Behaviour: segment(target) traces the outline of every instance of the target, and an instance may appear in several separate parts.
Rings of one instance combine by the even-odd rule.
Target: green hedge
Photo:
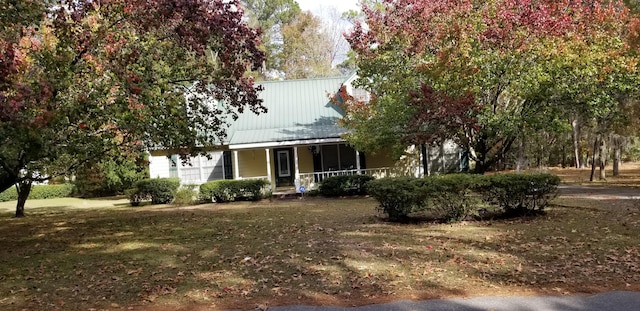
[[[319,189],[319,193],[324,196],[331,197],[355,195],[362,195],[367,194],[366,187],[365,188],[366,183],[374,179],[374,177],[367,175],[344,175],[342,176],[334,176],[326,178],[320,183]]]
[[[150,200],[154,204],[166,204],[172,201],[179,186],[180,186],[180,182],[178,178],[156,178],[154,179],[144,179],[135,183],[134,188],[127,190],[126,193],[132,205],[137,206],[141,201]]]
[[[464,174],[451,174],[447,175],[437,175],[417,180],[421,193],[427,198],[428,204],[428,208],[433,211],[435,217],[445,221],[459,221],[466,218],[475,212],[480,201],[478,197],[473,194],[474,191],[484,186],[485,180],[476,175]]]
[[[367,192],[378,201],[380,211],[388,215],[389,219],[394,221],[406,219],[410,213],[424,209],[426,205],[426,197],[420,189],[420,186],[417,178],[407,177],[400,177],[398,178],[384,178],[370,181],[366,185]]]
[[[199,190],[201,202],[228,202],[240,200],[260,200],[263,196],[263,188],[269,184],[268,180],[260,179],[251,179],[247,180],[221,180],[209,182],[201,185]]]
[[[32,186],[28,199],[45,199],[56,198],[71,197],[74,192],[74,185],[70,184],[58,184],[54,185],[36,185]],[[0,194],[0,202],[13,201],[18,199],[17,191],[15,187],[11,187]]]
[[[366,186],[369,194],[378,201],[380,210],[392,220],[401,220],[407,218],[410,213],[429,209],[438,218],[447,221],[461,220],[477,212],[483,203],[488,206],[501,212],[507,216],[521,216],[541,212],[556,195],[560,180],[556,175],[546,174],[507,174],[481,175],[459,174],[432,176],[422,178],[407,177],[397,178],[385,178],[368,182]]]
[[[478,190],[485,202],[500,208],[509,216],[519,216],[526,215],[542,211],[557,194],[557,187],[560,182],[560,178],[551,174],[542,173],[538,174],[499,174],[480,176],[484,181]]]

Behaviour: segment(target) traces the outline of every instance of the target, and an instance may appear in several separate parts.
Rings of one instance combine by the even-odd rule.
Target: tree
[[[374,8],[364,7],[365,23],[357,22],[353,32],[347,38],[356,54],[356,62],[361,77],[355,84],[377,95],[367,108],[366,113],[347,111],[346,126],[352,129],[348,139],[359,148],[365,150],[382,147],[381,142],[392,143],[402,149],[408,142],[431,144],[442,139],[455,139],[476,162],[476,172],[482,173],[503,159],[523,130],[553,124],[563,111],[560,107],[569,107],[577,102],[560,101],[577,94],[589,104],[614,111],[615,103],[613,94],[625,92],[631,84],[625,80],[634,80],[635,68],[622,65],[613,55],[629,55],[629,50],[615,42],[625,42],[625,32],[633,18],[621,3],[602,3],[591,1],[514,0],[468,1],[447,0],[433,1],[398,0],[385,1]],[[567,88],[549,87],[560,81],[571,81],[576,72],[594,74],[585,76],[580,87]],[[468,121],[462,130],[439,131],[440,138],[415,134],[433,129],[451,128],[451,121]],[[430,116],[436,107],[428,107],[437,102],[440,110],[447,111],[448,117],[436,118]],[[385,131],[370,131],[375,128],[392,128]],[[579,61],[586,52],[589,61]],[[590,40],[592,35],[597,35],[595,40]]]
[[[261,71],[262,78],[269,78],[273,76],[277,76],[282,67],[285,60],[282,58],[283,42],[283,36],[282,31],[285,26],[291,24],[301,12],[299,5],[295,0],[243,0],[242,3],[246,10],[251,24],[263,30],[261,47],[266,53],[266,61]]]
[[[45,180],[73,171],[85,163],[99,159],[112,150],[139,150],[160,146],[188,156],[224,140],[227,122],[248,109],[256,113],[264,112],[253,79],[245,76],[246,70],[259,67],[265,59],[264,53],[258,49],[260,32],[246,25],[238,0],[102,0],[61,0],[57,1],[3,1],[0,6],[6,14],[0,14],[3,26],[0,32],[0,192],[17,183],[19,195],[16,216],[24,216],[24,205],[32,182]]]
[[[332,67],[333,53],[333,46],[330,39],[323,30],[319,19],[310,12],[301,12],[291,24],[284,26],[282,30],[283,40],[283,49],[280,57],[283,61],[281,69],[287,79],[294,79],[330,76],[338,72]]]

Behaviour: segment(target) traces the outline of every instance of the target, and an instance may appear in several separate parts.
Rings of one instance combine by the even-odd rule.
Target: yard
[[[557,199],[546,215],[539,218],[439,224],[425,223],[405,225],[388,223],[375,217],[375,201],[367,198],[337,199],[308,198],[189,207],[151,206],[136,208],[117,206],[87,209],[56,208],[31,210],[26,218],[16,219],[8,212],[0,216],[0,310],[106,309],[161,310],[168,309],[224,309],[295,304],[330,305],[359,305],[403,299],[488,295],[590,293],[608,290],[640,290],[640,205],[634,200]]]

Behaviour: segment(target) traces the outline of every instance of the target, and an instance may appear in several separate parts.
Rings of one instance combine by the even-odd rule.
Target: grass
[[[38,210],[21,219],[12,218],[10,213],[0,214],[0,310],[106,309],[170,310],[253,308],[260,305],[306,304],[321,305],[360,305],[400,299],[419,299],[478,295],[547,294],[589,293],[616,289],[640,291],[640,209],[634,200],[605,200],[557,199],[546,215],[538,218],[443,224],[428,223],[404,225],[383,222],[375,217],[375,201],[366,198],[333,200],[311,198],[304,200],[288,200],[181,207],[160,206]]]

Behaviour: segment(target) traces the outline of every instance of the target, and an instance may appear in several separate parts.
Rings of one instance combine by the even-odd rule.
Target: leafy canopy
[[[492,0],[488,1],[466,0],[423,1],[419,0],[384,0],[373,8],[364,7],[365,21],[357,23],[352,33],[347,38],[356,54],[355,60],[361,77],[355,84],[377,95],[366,107],[351,101],[346,101],[347,113],[343,123],[352,130],[348,138],[361,149],[372,150],[391,144],[401,151],[406,144],[437,143],[445,139],[453,139],[465,149],[470,150],[478,171],[483,172],[504,155],[523,128],[555,124],[553,120],[561,117],[562,107],[582,103],[591,111],[616,110],[616,95],[627,92],[637,85],[636,56],[629,44],[629,29],[636,19],[622,3],[572,0]],[[578,84],[568,82],[580,78]]]
[[[160,146],[185,154],[197,152],[197,147],[206,147],[218,143],[225,138],[226,123],[247,109],[257,113],[266,111],[258,97],[259,90],[245,73],[260,66],[265,59],[264,52],[258,49],[260,32],[246,25],[239,2],[235,0],[77,0],[42,1],[0,1],[0,192],[17,182],[43,180],[73,170],[87,161],[98,159],[110,150],[154,148]]]

